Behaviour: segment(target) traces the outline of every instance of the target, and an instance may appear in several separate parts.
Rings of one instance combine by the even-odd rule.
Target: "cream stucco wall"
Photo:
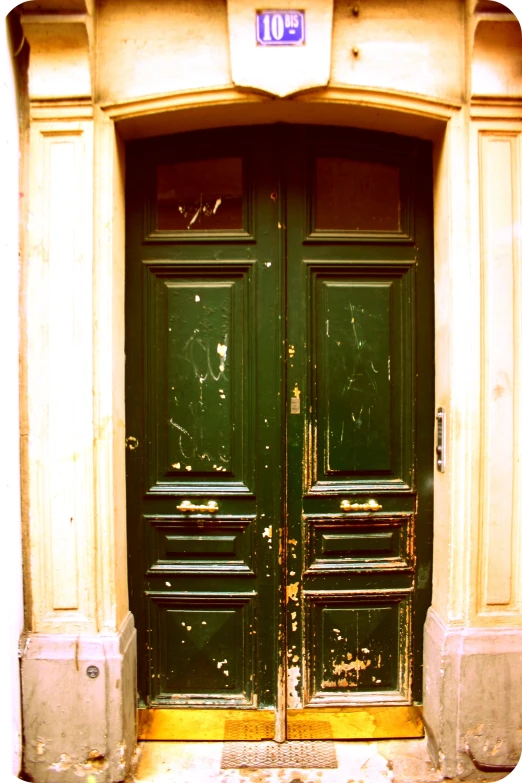
[[[358,16],[353,15],[354,3],[347,0],[335,2],[331,81],[337,84],[349,84],[373,88],[378,87],[421,94],[449,100],[462,100],[465,93],[465,55],[466,5],[458,0],[426,0],[422,2],[415,0],[368,0],[361,4]],[[359,50],[357,57],[353,57],[353,46]]]
[[[15,62],[13,55],[19,44],[10,33],[6,18],[2,15],[0,26],[0,122],[0,206],[2,221],[0,236],[2,267],[2,284],[0,288],[0,333],[4,336],[0,342],[0,363],[2,378],[0,417],[0,430],[2,434],[2,447],[0,451],[0,496],[2,500],[2,534],[4,554],[2,570],[2,594],[10,598],[3,602],[3,619],[2,642],[0,646],[0,668],[4,673],[3,706],[0,716],[0,737],[4,751],[0,755],[0,778],[7,780],[11,774],[17,775],[20,769],[22,737],[18,646],[23,627],[22,569],[20,490],[19,363],[19,320],[18,307],[20,272],[19,249],[19,194],[20,188],[19,157],[20,151],[19,106],[19,91]]]
[[[266,88],[285,79],[284,69],[279,62],[273,67],[270,58],[280,57],[281,52],[261,52],[265,59],[258,59],[259,50],[255,47],[245,51],[252,39],[255,4],[248,2],[229,3],[228,26],[226,2],[168,0],[147,4],[146,9],[136,0],[123,3],[112,0],[102,0],[97,13],[96,98],[103,103],[121,102],[134,98],[215,87],[234,83],[261,87],[265,78]],[[386,0],[366,0],[355,17],[352,10],[355,4],[346,0],[334,3],[331,72],[324,75],[331,84],[403,91],[458,101],[464,97],[466,6],[459,0],[410,0],[406,3]],[[317,26],[313,17],[315,9],[332,11],[332,3],[328,0],[308,4],[310,35]],[[233,27],[232,54],[236,45],[241,48],[239,63],[232,75],[229,53],[228,27]],[[330,40],[324,40],[323,48],[329,52]],[[252,70],[250,61],[255,57],[257,72]],[[353,46],[359,48],[358,56],[353,56]],[[322,17],[318,15],[317,24],[322,24]],[[251,75],[243,76],[241,68]],[[299,50],[292,57],[301,57]],[[332,36],[331,25],[326,31]],[[275,77],[270,71],[276,67]],[[295,89],[311,86],[304,84]]]
[[[138,0],[122,2],[103,0],[97,7],[96,24],[97,45],[96,52],[96,98],[102,103],[121,101],[144,96],[215,87],[230,84],[230,74],[226,6],[225,0],[161,0],[144,4]]]

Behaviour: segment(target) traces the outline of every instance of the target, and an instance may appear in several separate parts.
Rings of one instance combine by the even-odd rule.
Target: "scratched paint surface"
[[[210,130],[129,144],[128,156],[126,399],[128,432],[140,445],[128,451],[127,497],[131,607],[138,631],[138,663],[140,703],[154,707],[237,708],[279,711],[279,727],[284,726],[284,709],[410,702],[421,697],[422,628],[430,596],[433,340],[429,194],[431,165],[429,144],[352,129],[294,126]],[[352,201],[332,186],[329,199],[315,199],[316,158],[362,160],[357,173],[389,165],[391,188],[365,187],[364,221],[354,220]],[[362,504],[373,499],[371,511],[341,511],[341,500]],[[184,196],[171,184],[183,168]],[[418,567],[428,577],[416,581]],[[182,501],[196,510],[183,513]],[[333,178],[332,165],[322,171]]]
[[[198,606],[191,610],[183,607],[169,609],[163,616],[165,627],[165,636],[169,641],[163,651],[165,657],[162,668],[163,672],[159,684],[157,697],[162,691],[168,694],[175,693],[206,694],[210,692],[217,693],[238,693],[238,689],[248,685],[243,682],[241,650],[235,646],[238,634],[240,618],[237,612],[225,607],[208,607]]]
[[[433,276],[428,238],[429,227],[421,205],[429,179],[429,154],[408,147],[408,142],[377,142],[371,153],[372,134],[340,131],[327,137],[322,131],[295,133],[287,166],[293,179],[287,214],[289,258],[288,273],[288,389],[299,388],[302,416],[287,416],[288,470],[287,630],[288,694],[294,704],[300,700],[304,710],[318,706],[337,708],[368,704],[407,704],[421,697],[422,628],[429,598],[416,585],[415,562],[430,557],[433,407],[432,396],[433,327],[430,294]],[[411,240],[391,237],[391,232],[418,231]],[[416,614],[412,620],[412,593]],[[377,174],[372,179],[373,160]]]
[[[167,290],[167,306],[166,365],[164,369],[167,385],[167,460],[171,470],[202,473],[230,471],[233,451],[233,348],[234,338],[231,314],[234,297],[234,284],[226,281],[211,283],[203,281],[169,284]]]
[[[227,601],[219,596],[177,595],[155,596],[149,606],[149,618],[151,626],[151,665],[149,670],[151,699],[159,704],[203,706],[218,702],[223,705],[247,705],[251,702],[254,679],[247,665],[252,659],[253,640],[251,635],[245,635],[245,627],[252,627],[252,602],[243,597]]]
[[[408,703],[411,672],[409,660],[411,655],[411,595],[406,591],[401,595],[398,591],[388,596],[384,590],[380,595],[340,593],[308,598],[308,616],[313,635],[310,658],[311,676],[310,702],[319,706],[350,703],[353,699],[362,699],[366,702],[383,702]]]
[[[320,310],[325,313],[321,323],[324,329],[322,349],[319,353],[320,363],[317,369],[319,385],[319,415],[323,417],[321,432],[324,439],[326,470],[332,472],[390,471],[391,465],[391,361],[391,287],[389,283],[370,282],[365,284],[355,281],[322,281],[319,290]]]
[[[130,143],[127,172],[126,363],[127,427],[139,443],[128,462],[127,487],[130,593],[138,636],[138,687],[140,704],[164,708],[247,708],[251,718],[257,707],[272,714],[278,697],[278,601],[281,575],[278,565],[281,539],[282,497],[276,485],[282,475],[281,362],[281,259],[279,247],[282,202],[277,196],[277,172],[265,132],[226,129]]]
[[[243,224],[243,178],[241,157],[223,157],[210,159],[179,162],[158,166],[156,174],[157,186],[157,228],[161,230],[189,231],[206,230],[240,229]]]
[[[401,480],[405,488],[412,486],[414,470],[415,370],[413,351],[414,315],[414,282],[410,264],[390,269],[376,264],[374,276],[362,267],[311,268],[310,274],[316,317],[311,319],[312,354],[311,379],[315,393],[311,400],[309,454],[310,482],[334,482],[348,492],[355,482],[388,482],[389,487]]]
[[[397,622],[398,616],[397,607],[385,606],[381,607],[366,607],[324,608],[321,614],[321,629],[322,649],[319,663],[320,690],[333,691],[348,689],[353,692],[366,691],[388,691],[397,689],[397,660],[399,655]]]

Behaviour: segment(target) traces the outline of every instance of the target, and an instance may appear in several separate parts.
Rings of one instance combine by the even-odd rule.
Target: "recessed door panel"
[[[410,703],[408,658],[410,644],[411,602],[409,594],[349,593],[332,593],[307,595],[307,631],[310,662],[309,703],[328,707],[369,703]]]
[[[322,281],[319,292],[319,322],[326,322],[326,331],[318,356],[317,376],[319,414],[323,420],[320,430],[324,440],[319,446],[319,452],[323,454],[323,476],[332,476],[358,473],[375,474],[390,473],[392,469],[391,338],[390,318],[391,314],[391,286],[386,283]]]
[[[353,481],[407,487],[411,485],[413,468],[412,453],[412,389],[414,384],[412,354],[414,297],[411,271],[408,267],[390,270],[373,264],[371,269],[339,264],[333,268],[311,263],[306,265],[311,279],[310,326],[310,369],[311,411],[314,424],[310,441],[310,462],[317,467],[311,483],[310,491],[332,491],[332,485],[339,489],[353,487]]]
[[[325,517],[304,516],[303,520],[304,530],[303,534],[304,538],[305,573],[345,573],[351,571],[373,571],[407,569],[413,572],[413,515],[408,515],[370,519],[366,517],[345,517],[333,514]]]
[[[148,739],[308,739],[419,736],[423,729],[415,708],[421,697],[422,628],[430,597],[433,419],[433,285],[430,145],[417,140],[351,129],[284,125],[196,132],[127,145],[126,387],[127,423],[127,497],[130,603],[137,625],[140,737]]]
[[[174,264],[154,262],[145,266],[147,298],[145,302],[148,334],[147,391],[149,401],[148,436],[151,470],[149,491],[215,492],[220,490],[248,492],[253,490],[252,462],[253,444],[252,424],[253,388],[249,362],[254,351],[255,339],[251,321],[251,288],[252,266],[233,264]]]
[[[197,595],[169,594],[149,594],[150,640],[150,689],[151,703],[175,705],[252,705],[252,694],[255,687],[253,649],[253,596],[201,594]]]
[[[167,580],[170,573],[181,574],[231,575],[241,573],[255,576],[255,517],[228,517],[199,518],[196,522],[176,517],[147,517],[143,520],[151,526],[147,535],[149,550],[148,573],[163,573]]]

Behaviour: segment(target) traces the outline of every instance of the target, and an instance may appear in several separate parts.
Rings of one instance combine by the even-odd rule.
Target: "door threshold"
[[[138,709],[138,740],[227,741],[260,741],[273,739],[275,735],[275,712],[267,710],[159,708]]]
[[[326,708],[313,708],[289,711],[287,717],[287,740],[327,740],[415,739],[423,737],[422,706],[378,706],[350,707],[334,709]],[[138,710],[138,739],[144,741],[172,740],[177,741],[259,741],[272,740],[275,735],[275,714],[267,710],[145,708]]]
[[[318,708],[298,710],[289,710],[287,718],[287,731],[288,739],[372,740],[377,739],[408,739],[421,738],[425,735],[422,717],[422,707],[405,705],[395,706],[370,706],[366,705],[333,709],[329,708]]]

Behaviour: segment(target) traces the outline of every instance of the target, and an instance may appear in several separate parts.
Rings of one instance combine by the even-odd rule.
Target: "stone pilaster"
[[[22,358],[25,367],[28,435],[26,464],[27,508],[27,635],[23,646],[22,675],[25,769],[35,781],[74,781],[87,774],[107,783],[125,779],[136,741],[136,639],[132,615],[128,612],[126,571],[125,510],[121,497],[124,443],[123,426],[114,423],[114,415],[124,420],[111,403],[112,382],[106,383],[114,369],[111,281],[112,269],[111,246],[103,243],[94,225],[94,214],[103,224],[105,235],[111,237],[115,220],[110,199],[101,204],[95,184],[97,132],[92,99],[92,19],[88,6],[81,13],[27,14],[21,19],[30,48],[29,88],[31,104],[29,214],[26,236],[25,348]]]
[[[522,54],[521,40],[512,36],[515,19],[505,9],[499,14],[475,14],[470,6],[469,30],[468,107],[459,139],[448,127],[439,165],[448,168],[446,198],[454,205],[460,198],[465,208],[452,214],[452,242],[446,246],[444,267],[437,272],[446,301],[441,312],[447,311],[447,355],[437,367],[437,404],[447,405],[449,416],[448,472],[436,476],[434,593],[425,628],[424,657],[424,715],[432,757],[449,778],[473,769],[472,757],[481,764],[514,765],[522,751],[522,685],[519,677],[522,666],[522,345],[522,249],[521,226],[522,144],[521,104],[514,95],[520,87],[513,82],[512,66]],[[461,252],[455,243],[460,233],[463,241]]]

